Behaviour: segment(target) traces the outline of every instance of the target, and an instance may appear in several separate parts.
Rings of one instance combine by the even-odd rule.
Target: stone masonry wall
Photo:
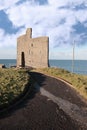
[[[28,28],[30,29],[27,29],[26,34],[21,36],[18,38],[17,39],[17,67],[20,66],[25,66],[23,67],[28,66],[38,68],[38,67],[42,68],[44,67],[48,67],[49,51],[49,39],[48,37],[44,37],[32,38],[32,29]]]

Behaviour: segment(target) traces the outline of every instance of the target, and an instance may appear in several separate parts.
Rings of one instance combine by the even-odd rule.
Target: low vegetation
[[[13,69],[9,68],[11,69],[0,69],[0,107],[4,105],[7,105],[19,96],[20,96],[21,93],[24,92],[25,87],[30,83],[30,84],[34,83],[31,81],[30,75],[29,77],[28,71],[27,71],[24,69]],[[70,83],[79,93],[87,99],[87,77],[86,75],[82,75],[70,73],[70,72],[63,69],[55,68],[44,68],[42,69],[37,69],[32,71],[36,71],[41,72],[45,74],[46,74],[59,78],[63,79]]]
[[[42,73],[50,75],[55,77],[64,79],[65,80],[71,84],[81,95],[87,99],[87,76],[85,75],[83,75],[72,73],[66,70],[58,68],[45,68],[41,69],[37,69],[36,71],[42,72]]]
[[[26,70],[22,69],[18,70],[20,69],[0,69],[0,106],[7,104],[8,104],[18,96],[24,91],[25,87],[28,83],[30,78],[29,75]]]

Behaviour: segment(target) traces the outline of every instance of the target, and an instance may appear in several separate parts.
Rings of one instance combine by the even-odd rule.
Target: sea
[[[79,74],[87,75],[87,60],[73,60],[75,61],[69,60],[54,60],[50,59],[49,62],[50,67],[55,67],[62,68],[71,72]],[[0,64],[6,64],[4,65],[8,68],[10,68],[10,66],[15,66],[16,64],[16,59],[0,59]]]

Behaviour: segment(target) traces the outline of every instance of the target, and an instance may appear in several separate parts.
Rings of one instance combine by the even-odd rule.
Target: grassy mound
[[[68,71],[63,69],[57,68],[44,68],[42,69],[37,69],[37,71],[42,72],[42,73],[50,75],[55,77],[64,79],[65,80],[71,84],[72,84],[75,89],[84,97],[87,99],[87,76],[85,75],[75,74],[71,73]]]
[[[20,69],[21,70],[13,69],[0,69],[0,106],[7,104],[8,104],[17,97],[24,91],[25,87],[29,82],[30,81],[30,77],[26,70]]]

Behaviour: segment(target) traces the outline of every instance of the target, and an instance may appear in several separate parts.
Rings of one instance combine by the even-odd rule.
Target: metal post
[[[72,73],[74,73],[74,65],[75,53],[75,40],[73,43],[73,51],[72,64]]]

